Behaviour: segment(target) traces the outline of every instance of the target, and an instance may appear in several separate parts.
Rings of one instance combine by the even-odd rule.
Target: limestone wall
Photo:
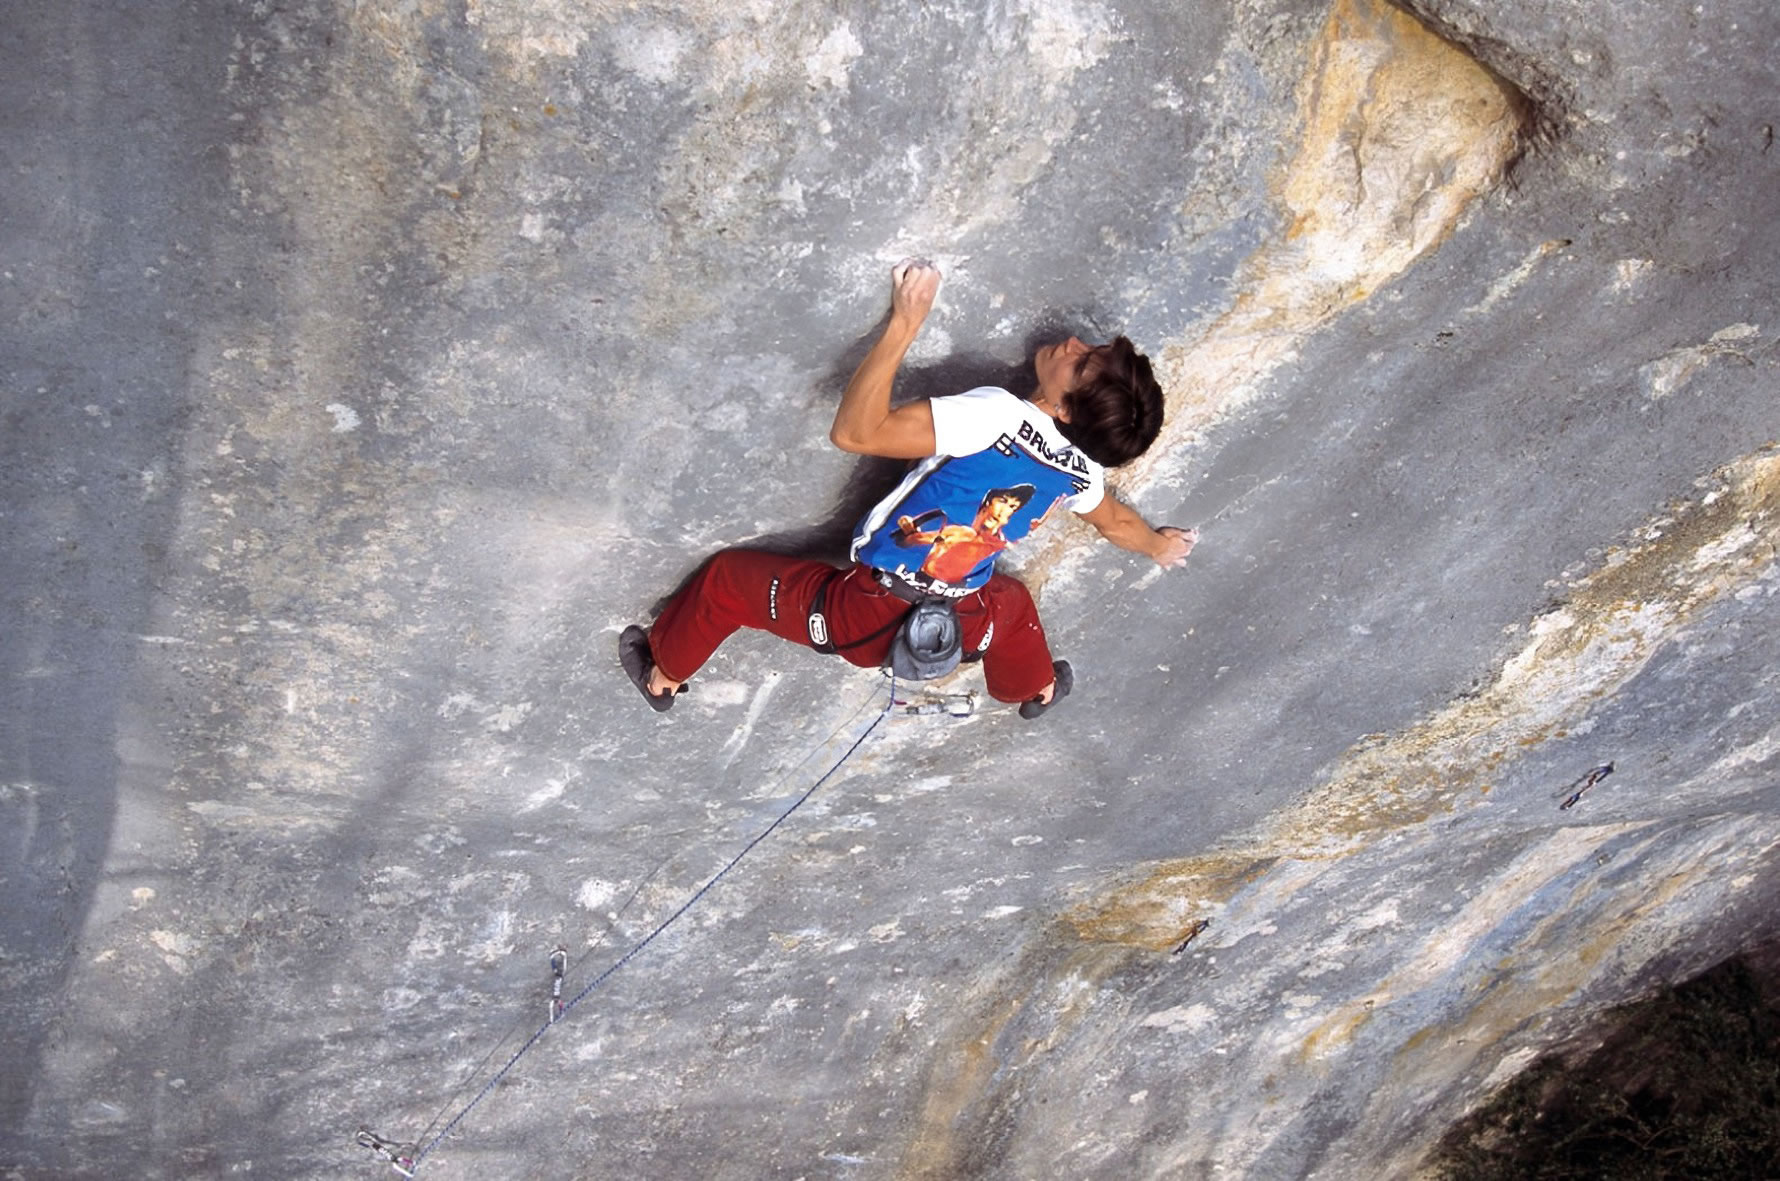
[[[1773,7],[1545,2],[1010,0],[882,6],[465,0],[140,6],[24,4],[2,40],[0,596],[7,709],[0,763],[2,1170],[13,1177],[340,1176],[387,1167],[352,1141],[359,1125],[424,1146],[426,1177],[1410,1177],[1440,1131],[1589,1016],[1771,934],[1775,900],[1776,266]],[[907,398],[1023,381],[1035,342],[1128,331],[1160,364],[1171,420],[1158,447],[1114,482],[1149,519],[1202,528],[1189,568],[1166,574],[1060,521],[1016,558],[1079,687],[1047,717],[892,715],[714,889],[698,891],[830,768],[882,708],[880,678],[757,634],[734,637],[663,718],[618,673],[614,644],[713,549],[748,543],[834,556],[897,466],[845,457],[826,442],[834,401],[886,308],[888,268],[909,253],[935,258],[947,280],[899,388]],[[552,949],[567,947],[571,996],[661,929],[489,1086],[546,1015]]]

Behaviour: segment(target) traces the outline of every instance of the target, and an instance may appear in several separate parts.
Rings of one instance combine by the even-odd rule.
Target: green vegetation
[[[1780,955],[1771,947],[1764,953],[1735,958],[1650,1000],[1614,1010],[1588,1041],[1601,1040],[1600,1048],[1584,1055],[1555,1053],[1536,1062],[1447,1135],[1428,1164],[1431,1175],[1445,1181],[1650,1181],[1664,1179],[1761,1181],[1780,1178]]]

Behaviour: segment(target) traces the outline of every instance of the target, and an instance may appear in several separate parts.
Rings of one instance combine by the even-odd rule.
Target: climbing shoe
[[[1068,662],[1060,660],[1053,663],[1054,681],[1053,693],[1050,702],[1044,702],[1035,697],[1021,704],[1018,712],[1023,719],[1032,720],[1039,718],[1047,710],[1068,696],[1073,686],[1073,672]]]
[[[625,628],[619,639],[619,654],[621,666],[655,711],[664,712],[672,707],[675,693],[652,693],[649,688],[650,675],[654,665],[646,631],[638,625],[631,625]],[[683,683],[676,692],[684,692],[686,687]]]

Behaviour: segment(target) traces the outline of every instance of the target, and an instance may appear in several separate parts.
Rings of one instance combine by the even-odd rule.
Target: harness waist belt
[[[915,604],[944,597],[921,591],[882,569],[871,568],[871,574],[877,583],[896,597],[910,603]]]
[[[819,585],[811,601],[806,619],[807,633],[812,647],[823,654],[832,655],[862,646],[880,638],[900,626],[907,617],[907,612],[891,619],[875,631],[863,637],[844,643],[837,642],[829,629],[826,611],[827,591],[837,582],[850,576],[851,571],[836,568]]]

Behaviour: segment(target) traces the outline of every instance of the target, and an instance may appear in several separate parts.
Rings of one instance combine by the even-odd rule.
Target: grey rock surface
[[[1757,0],[1690,6],[1538,0],[1171,5],[1125,0],[859,6],[514,0],[141,5],[15,3],[0,30],[0,448],[0,883],[0,1176],[27,1177],[371,1176],[358,1126],[425,1148],[420,1174],[444,1178],[1407,1177],[1450,1122],[1593,1015],[1774,934],[1780,837],[1778,349],[1780,9]],[[1035,340],[1127,331],[1159,359],[1172,425],[1120,488],[1149,518],[1203,529],[1187,569],[1164,573],[1060,523],[1011,565],[1034,587],[1077,691],[1037,724],[990,705],[968,719],[883,713],[882,678],[758,634],[737,635],[666,717],[651,713],[616,667],[616,640],[716,548],[749,543],[838,557],[853,520],[897,475],[827,444],[831,407],[884,311],[892,262],[930,255],[948,278],[900,387],[909,398],[1022,381]],[[559,943],[572,1009],[540,1037]],[[1614,772],[1560,810],[1581,775],[1611,761]]]

